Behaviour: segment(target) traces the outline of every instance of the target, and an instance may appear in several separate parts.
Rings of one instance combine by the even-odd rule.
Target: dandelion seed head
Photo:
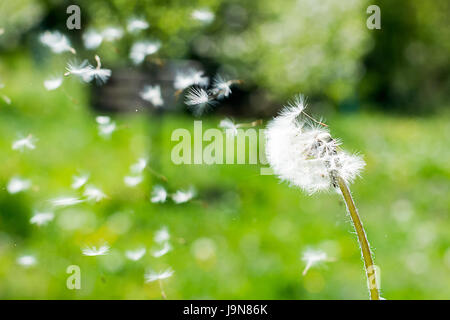
[[[231,93],[231,86],[232,82],[225,79],[222,76],[218,75],[214,78],[213,82],[213,86],[211,90],[212,94],[216,95],[219,99],[223,98],[224,97],[228,97]]]
[[[266,155],[270,165],[279,178],[299,187],[310,194],[320,191],[327,190],[335,186],[335,177],[339,176],[350,183],[360,172],[364,165],[362,158],[356,155],[351,155],[337,148],[340,144],[339,140],[333,139],[327,129],[322,126],[316,125],[303,115],[305,104],[304,96],[299,96],[281,111],[282,112],[269,123],[266,132]]]
[[[162,203],[166,202],[167,196],[167,192],[164,187],[160,186],[161,185],[156,185],[153,189],[151,197],[151,199],[150,199],[152,203]]]

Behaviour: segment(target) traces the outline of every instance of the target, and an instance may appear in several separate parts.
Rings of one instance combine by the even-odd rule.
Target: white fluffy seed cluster
[[[337,177],[340,177],[349,184],[358,176],[365,165],[365,163],[359,155],[349,154],[339,148],[340,141],[332,138],[328,130],[323,126],[314,123],[304,115],[305,103],[305,98],[300,94],[296,99],[283,109],[280,114],[269,123],[266,132],[266,155],[271,167],[276,175],[283,181],[287,181],[310,194],[320,191],[325,191],[337,186]]]

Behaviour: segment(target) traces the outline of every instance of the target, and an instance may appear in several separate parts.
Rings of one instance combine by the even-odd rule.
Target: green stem
[[[370,297],[371,300],[380,300],[379,290],[374,267],[371,250],[360,218],[356,207],[352,197],[349,189],[346,183],[341,177],[337,177],[338,183],[348,210],[350,214],[353,224],[357,234],[365,267],[368,282]]]

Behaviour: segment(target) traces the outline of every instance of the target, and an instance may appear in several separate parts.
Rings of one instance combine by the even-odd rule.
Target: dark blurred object
[[[361,84],[361,93],[364,100],[377,103],[381,109],[399,112],[418,113],[427,112],[448,106],[448,102],[450,90],[450,66],[449,62],[450,50],[450,26],[448,20],[448,15],[450,11],[450,2],[446,0],[425,1],[413,0],[402,0],[398,1],[380,0],[373,2],[381,8],[381,30],[373,30],[375,43],[374,47],[364,60],[366,68],[366,73]]]

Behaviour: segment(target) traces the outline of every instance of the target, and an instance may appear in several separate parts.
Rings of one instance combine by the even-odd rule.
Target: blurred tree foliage
[[[386,1],[348,0],[344,1],[334,0],[290,0],[282,1],[260,0],[209,0],[197,1],[175,0],[99,0],[95,1],[22,0],[13,2],[1,2],[0,21],[6,26],[4,40],[8,33],[8,44],[14,34],[26,33],[32,23],[39,32],[49,29],[65,30],[67,5],[76,3],[82,8],[82,30],[65,31],[81,48],[81,34],[90,28],[101,30],[108,26],[125,26],[130,17],[142,17],[151,23],[150,28],[136,35],[126,34],[119,42],[103,44],[97,51],[107,63],[114,63],[118,66],[132,63],[126,58],[133,42],[139,39],[160,39],[163,44],[159,57],[174,59],[196,59],[202,62],[209,73],[219,72],[244,79],[249,93],[264,91],[277,100],[285,100],[299,91],[311,96],[320,97],[344,106],[350,101],[357,109],[359,101],[375,102],[382,108],[392,110],[414,112],[429,110],[436,105],[445,106],[449,90],[449,68],[448,57],[450,53],[448,18],[449,4],[447,0],[424,1],[414,0]],[[381,30],[367,30],[366,25],[368,4],[377,4],[381,9]],[[210,25],[191,18],[192,10],[204,8],[215,13],[215,19]]]

